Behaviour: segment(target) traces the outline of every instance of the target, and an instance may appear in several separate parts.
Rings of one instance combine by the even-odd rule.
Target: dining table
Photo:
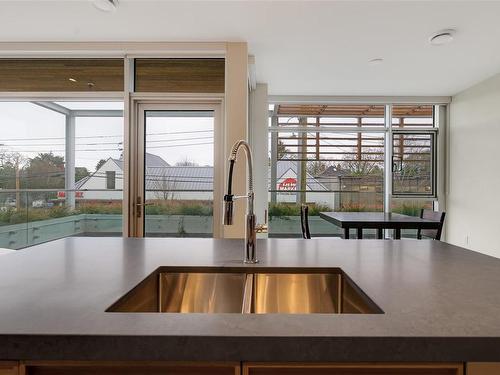
[[[395,213],[375,212],[319,212],[321,218],[344,229],[344,239],[349,239],[351,228],[357,230],[357,239],[363,239],[363,229],[377,229],[377,239],[383,239],[383,229],[394,229],[394,239],[401,239],[401,229],[438,229],[440,224],[438,220],[427,219],[418,217]]]

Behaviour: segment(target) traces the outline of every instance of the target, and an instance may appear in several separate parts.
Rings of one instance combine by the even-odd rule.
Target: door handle
[[[141,218],[143,213],[143,207],[150,206],[154,204],[152,203],[142,203],[142,201],[141,197],[137,197],[136,200],[137,203],[135,204],[136,208],[136,213],[138,218]]]

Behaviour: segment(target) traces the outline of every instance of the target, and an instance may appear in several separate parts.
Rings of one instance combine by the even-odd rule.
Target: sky
[[[26,158],[31,158],[42,152],[50,152],[64,157],[65,141],[65,116],[29,102],[0,102],[0,152],[19,152]],[[146,151],[160,156],[171,165],[187,160],[202,165],[213,165],[213,118],[189,117],[184,118],[180,117],[147,117],[146,126]],[[123,117],[78,117],[76,121],[76,166],[85,167],[92,172],[100,159],[120,158],[123,148]],[[123,102],[57,102],[71,109],[123,109]]]

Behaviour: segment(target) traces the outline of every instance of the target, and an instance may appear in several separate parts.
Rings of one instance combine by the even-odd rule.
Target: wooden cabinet
[[[500,373],[500,363],[496,362],[484,362],[478,363],[480,362],[473,363],[475,362],[469,362],[471,363],[467,363],[467,375],[499,375]]]
[[[15,361],[9,362],[4,362],[0,361],[0,375],[18,375],[19,371],[19,369],[18,362],[13,362]]]
[[[43,361],[21,362],[0,362],[0,375],[464,375],[464,363],[262,363],[218,362],[180,362],[114,361]],[[500,375],[500,363],[467,363],[467,375]]]
[[[463,363],[439,364],[395,364],[367,363],[337,364],[333,363],[317,364],[302,364],[284,363],[280,364],[254,363],[243,364],[243,375],[463,375]]]
[[[171,362],[82,362],[47,361],[49,362],[26,362],[21,367],[20,375],[240,375],[240,363],[227,363]]]

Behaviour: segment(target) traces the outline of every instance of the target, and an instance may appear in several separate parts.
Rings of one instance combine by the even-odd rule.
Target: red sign
[[[57,193],[57,197],[60,199],[65,199],[66,195],[66,192],[64,191],[58,191]],[[75,193],[75,198],[83,198],[84,191],[78,191],[76,192]]]
[[[287,178],[278,184],[278,190],[295,190],[296,188],[296,184],[297,180],[294,178]]]

